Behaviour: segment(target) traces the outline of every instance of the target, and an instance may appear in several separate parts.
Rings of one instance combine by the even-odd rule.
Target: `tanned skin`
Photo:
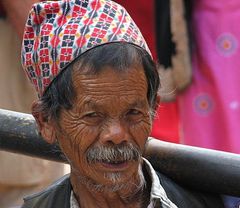
[[[73,70],[73,83],[76,93],[73,108],[69,110],[61,110],[59,122],[46,121],[41,114],[34,114],[37,121],[41,134],[49,143],[53,143],[57,139],[63,151],[69,160],[71,167],[71,171],[70,178],[74,193],[78,201],[81,208],[104,208],[113,207],[117,208],[138,207],[147,207],[149,200],[149,187],[141,185],[142,166],[142,159],[137,160],[123,161],[116,164],[112,161],[107,162],[101,161],[90,163],[87,159],[87,152],[92,148],[101,146],[110,147],[123,144],[126,145],[131,145],[137,148],[142,155],[146,141],[151,130],[152,123],[151,110],[147,97],[147,82],[142,66],[133,66],[122,72],[118,72],[110,67],[106,67],[96,74],[93,74],[87,70]],[[109,175],[113,176],[118,175],[117,179],[113,181],[105,175]],[[33,110],[38,104],[36,101],[33,106]],[[123,187],[114,191],[116,187]],[[95,187],[102,187],[99,189]]]

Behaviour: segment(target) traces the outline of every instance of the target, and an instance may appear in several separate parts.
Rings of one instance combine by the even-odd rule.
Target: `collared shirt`
[[[170,200],[167,196],[165,191],[161,184],[160,183],[159,179],[155,171],[150,163],[147,159],[143,158],[144,164],[147,170],[149,176],[152,182],[151,190],[150,195],[150,202],[147,208],[160,208],[158,207],[165,208],[177,208],[177,206],[172,202]],[[71,191],[70,204],[70,208],[80,208],[78,203],[73,193],[73,191]]]

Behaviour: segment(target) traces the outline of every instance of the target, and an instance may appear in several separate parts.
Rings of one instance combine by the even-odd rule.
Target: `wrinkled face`
[[[151,129],[151,122],[150,109],[147,98],[147,82],[142,67],[132,67],[124,72],[116,72],[110,67],[106,67],[99,73],[94,75],[86,72],[73,71],[73,84],[77,94],[72,110],[62,110],[60,117],[60,126],[62,130],[56,135],[63,151],[71,162],[72,171],[79,176],[83,176],[93,181],[97,184],[110,185],[114,182],[122,183],[126,183],[132,175],[136,174],[140,163],[139,154],[141,155],[144,149],[145,143]]]

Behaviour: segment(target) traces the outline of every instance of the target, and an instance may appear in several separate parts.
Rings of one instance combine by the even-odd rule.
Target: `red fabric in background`
[[[129,1],[123,0],[114,0],[126,8],[128,12],[134,20],[140,29],[145,39],[146,40],[151,51],[154,59],[156,59],[156,38],[155,27],[154,0],[133,0]],[[161,104],[157,111],[157,115],[154,121],[153,128],[151,136],[163,140],[172,142],[179,143],[179,132],[178,125],[179,121],[176,102],[172,102],[170,103],[161,103]]]
[[[154,0],[128,0],[114,0],[121,5],[126,8],[126,9],[137,25],[140,29],[151,51],[154,58],[155,60],[156,58],[156,50],[155,33],[154,28],[155,28],[154,9],[153,11],[154,5]]]
[[[152,136],[161,140],[170,142],[179,143],[179,125],[178,127],[179,121],[177,109],[177,105],[176,102],[171,102],[169,103],[161,103],[161,104],[157,111],[157,114],[154,121],[151,136]]]

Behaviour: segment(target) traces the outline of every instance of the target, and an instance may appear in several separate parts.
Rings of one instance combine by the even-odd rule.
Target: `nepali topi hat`
[[[124,8],[115,2],[108,0],[64,0],[62,1],[48,1],[34,4],[29,14],[24,31],[22,47],[22,53],[21,58],[23,67],[32,84],[34,85],[39,97],[41,97],[56,76],[73,61],[85,52],[97,46],[108,43],[115,42],[127,42],[138,46],[144,49],[151,55],[147,45],[140,31],[132,19]]]

